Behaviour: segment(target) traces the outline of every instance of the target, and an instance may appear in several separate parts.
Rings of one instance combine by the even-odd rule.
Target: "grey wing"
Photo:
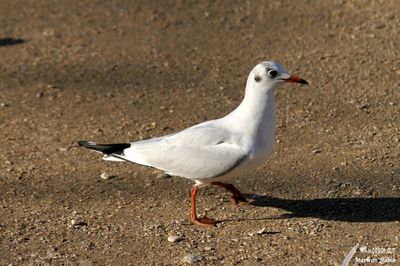
[[[175,134],[164,137],[142,141],[131,143],[132,147],[124,151],[125,158],[129,160],[137,163],[154,167],[162,170],[172,175],[181,176],[193,179],[200,179],[220,176],[225,174],[242,162],[247,155],[236,143],[235,135],[220,127],[208,124],[201,124]]]

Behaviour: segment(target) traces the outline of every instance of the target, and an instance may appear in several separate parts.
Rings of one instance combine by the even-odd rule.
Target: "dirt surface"
[[[140,1],[1,1],[0,34],[0,265],[146,265],[183,264],[190,260],[198,265],[339,265],[355,244],[361,245],[349,265],[356,265],[356,258],[392,258],[386,265],[400,265],[400,166],[400,6],[397,1],[290,1],[235,1],[159,1],[145,4]],[[260,168],[231,181],[254,202],[250,206],[234,207],[229,202],[229,196],[220,188],[208,187],[200,189],[199,202],[200,213],[223,221],[211,229],[199,228],[188,223],[191,183],[183,178],[168,177],[152,169],[132,164],[104,162],[99,154],[72,147],[77,140],[84,139],[100,142],[122,142],[167,134],[206,120],[223,116],[237,106],[243,96],[247,74],[258,62],[270,59],[282,63],[290,73],[298,74],[310,82],[309,87],[285,86],[277,91],[277,141],[272,158]],[[399,248],[379,253],[372,248]],[[177,242],[168,242],[168,236],[180,237]],[[113,177],[106,180],[99,177],[103,172]],[[379,265],[374,262],[357,265]]]

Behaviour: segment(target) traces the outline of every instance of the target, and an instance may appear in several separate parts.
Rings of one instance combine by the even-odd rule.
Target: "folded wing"
[[[224,129],[209,123],[205,123],[190,128],[175,134],[159,138],[135,142],[131,143],[131,147],[124,150],[124,158],[130,161],[160,169],[171,175],[181,176],[193,179],[199,179],[215,177],[224,175],[238,166],[247,157],[247,153],[240,149],[237,143],[237,135],[229,133]]]

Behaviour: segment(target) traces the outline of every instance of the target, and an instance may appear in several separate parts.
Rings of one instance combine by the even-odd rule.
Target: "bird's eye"
[[[270,77],[273,78],[277,76],[278,74],[278,72],[276,70],[272,69],[267,72]]]

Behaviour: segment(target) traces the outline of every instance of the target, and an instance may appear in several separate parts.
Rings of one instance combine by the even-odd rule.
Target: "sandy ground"
[[[383,265],[376,263],[357,263],[356,259],[387,259],[386,265],[400,265],[400,166],[400,6],[397,1],[267,1],[200,1],[153,1],[146,4],[141,1],[37,1],[0,1],[0,4],[0,258],[0,265],[163,265],[183,264],[190,259],[198,265],[339,265],[355,244],[360,245],[349,265]],[[229,204],[229,196],[220,188],[208,187],[201,189],[199,197],[199,212],[222,221],[216,228],[208,229],[195,227],[188,222],[191,183],[185,179],[166,176],[154,170],[136,165],[101,161],[99,155],[90,151],[71,147],[77,140],[84,139],[100,142],[123,142],[171,133],[199,122],[225,115],[241,101],[246,77],[253,66],[268,58],[282,63],[291,73],[297,73],[310,82],[308,87],[286,86],[277,91],[277,142],[271,159],[261,167],[231,181],[253,202],[250,206],[236,207]],[[170,243],[167,236],[179,236],[179,241]],[[113,177],[107,180],[99,178],[103,172]],[[391,248],[378,253],[378,248]]]

